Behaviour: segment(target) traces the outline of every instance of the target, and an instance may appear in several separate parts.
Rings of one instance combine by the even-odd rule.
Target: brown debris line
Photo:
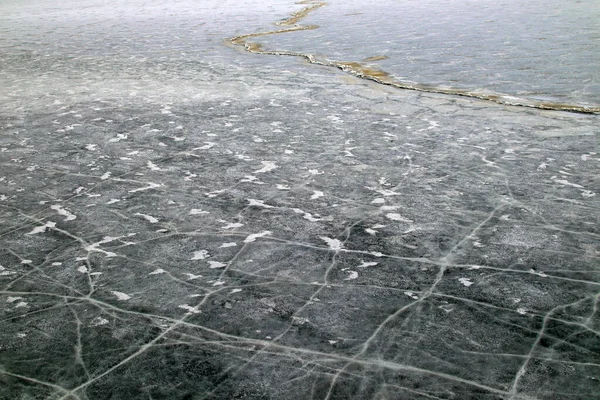
[[[260,43],[247,42],[248,38],[265,36],[290,32],[317,29],[319,25],[298,25],[299,21],[307,16],[312,12],[326,5],[326,2],[310,0],[304,0],[295,4],[308,4],[308,6],[294,13],[289,17],[274,24],[280,26],[289,26],[289,28],[247,34],[234,37],[228,40],[231,44],[244,47],[249,53],[301,57],[310,63],[324,66],[335,67],[356,77],[373,81],[378,83],[397,88],[432,93],[462,96],[489,101],[504,105],[524,107],[547,110],[562,111],[591,114],[600,114],[600,107],[592,107],[546,102],[542,103],[530,102],[512,98],[508,99],[498,94],[489,94],[473,92],[468,90],[449,88],[444,88],[421,84],[398,81],[386,72],[369,66],[359,62],[350,62],[318,60],[313,54],[289,51],[265,50]],[[387,59],[386,55],[364,58],[363,62],[377,61]]]

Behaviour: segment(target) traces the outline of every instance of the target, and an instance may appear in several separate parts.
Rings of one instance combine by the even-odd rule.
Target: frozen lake
[[[151,0],[58,2],[50,0],[0,1],[0,400],[11,400],[271,400],[595,400],[600,392],[600,130],[599,115],[506,105],[471,97],[402,89],[357,77],[359,71],[388,83],[403,81],[439,92],[501,93],[533,102],[565,102],[573,106],[597,105],[597,53],[593,52],[597,6],[590,1],[542,4],[478,1],[422,2],[328,2],[258,1]],[[294,28],[294,24],[318,24],[320,28],[263,36],[260,32]],[[259,54],[263,51],[300,55],[293,57]]]

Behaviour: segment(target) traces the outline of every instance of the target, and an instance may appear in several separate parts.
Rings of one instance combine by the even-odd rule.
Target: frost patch
[[[213,261],[208,261],[209,267],[210,269],[214,269],[223,268],[227,266],[227,264],[221,262]]]

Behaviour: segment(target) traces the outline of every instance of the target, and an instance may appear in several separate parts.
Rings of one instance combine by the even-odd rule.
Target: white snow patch
[[[236,247],[237,245],[237,243],[235,242],[226,242],[228,243],[224,243],[219,247],[221,248]]]
[[[146,214],[138,213],[134,214],[134,215],[143,217],[145,219],[151,223],[156,223],[160,221],[156,218],[152,216]]]
[[[11,297],[10,296],[8,297],[6,302],[8,303],[12,303],[18,300],[20,300],[24,298],[19,296]]]
[[[249,235],[244,241],[244,243],[249,243],[253,242],[258,238],[266,236],[271,235],[272,232],[270,231],[262,231],[264,232]]]
[[[395,213],[389,213],[385,215],[387,216],[386,217],[391,220],[404,222],[408,223],[412,223],[414,221],[408,220],[410,219],[404,218],[401,214]]]
[[[357,268],[365,268],[378,265],[378,263],[376,262],[364,262],[364,260],[359,266],[358,264]]]
[[[211,256],[207,250],[201,250],[199,251],[195,251],[192,258],[189,260],[202,260],[207,258]]]
[[[311,197],[310,199],[312,200],[317,199],[324,196],[324,193],[321,191],[314,191],[314,193]]]
[[[404,294],[410,297],[415,300],[418,300],[419,298],[414,292],[410,291],[405,291]]]
[[[336,239],[332,239],[327,237],[320,236],[319,238],[324,241],[328,244],[331,250],[335,250],[338,251],[342,249],[343,248],[343,244],[340,240]]]
[[[208,211],[204,211],[200,209],[192,209],[191,211],[190,209],[189,215],[194,215],[209,214],[209,212]]]
[[[230,223],[220,228],[225,229],[234,229],[239,228],[245,225],[241,223]]]
[[[127,191],[130,193],[134,193],[137,192],[144,191],[160,187],[162,185],[156,183],[148,182],[148,186],[131,190]]]
[[[262,200],[251,199],[247,199],[249,203],[249,206],[253,206],[267,208],[275,208],[275,207],[263,203],[265,202]]]
[[[227,264],[221,262],[213,261],[208,261],[210,270],[211,269],[215,269],[222,268],[227,266]]]
[[[188,311],[189,313],[196,314],[201,313],[201,311],[196,307],[191,306],[187,304],[181,304],[183,305],[179,305],[178,308],[184,309]]]
[[[468,287],[474,284],[469,278],[458,278],[459,282],[463,284],[464,286]]]
[[[358,278],[358,272],[354,271],[345,271],[350,275],[346,278],[343,280],[353,280]]]
[[[47,228],[54,228],[56,225],[56,223],[50,221],[45,224],[41,226],[39,226],[35,228],[27,234],[30,235],[41,233],[45,232]]]
[[[88,272],[88,268],[85,266],[81,266],[77,268],[77,271],[81,273],[86,273]]]
[[[260,169],[253,172],[256,173],[265,173],[273,170],[279,167],[274,162],[268,161],[261,161],[261,164],[264,166]]]
[[[147,163],[147,167],[152,170],[155,171],[160,171],[161,169],[155,164],[152,161],[148,161]]]
[[[164,269],[159,268],[149,273],[149,275],[153,275],[162,274],[166,272]]]
[[[117,297],[117,300],[122,301],[126,301],[130,299],[132,297],[124,293],[116,291],[111,291],[111,293]]]
[[[105,325],[109,323],[109,320],[106,319],[101,317],[96,317],[91,321],[90,325],[94,327],[96,326],[100,326]]]

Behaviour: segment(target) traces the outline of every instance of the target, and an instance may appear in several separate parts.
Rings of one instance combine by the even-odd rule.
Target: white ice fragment
[[[210,269],[214,269],[223,268],[227,266],[227,264],[221,262],[213,261],[208,261],[209,267]]]
[[[233,247],[237,246],[237,243],[235,242],[226,242],[228,243],[223,243],[220,247],[220,248],[224,248]]]
[[[108,204],[107,205],[113,204],[121,201],[118,199],[110,199],[109,201],[104,204]]]
[[[149,275],[153,275],[162,274],[166,272],[164,269],[159,268],[149,273]]]
[[[365,232],[367,232],[369,234],[374,236],[375,235],[379,232],[373,229],[367,228],[366,227]]]
[[[145,219],[151,223],[153,223],[153,224],[158,222],[160,221],[156,218],[152,216],[145,214],[139,213],[134,214],[134,215],[143,217]]]
[[[516,310],[519,314],[524,315],[528,314],[527,313],[527,310],[525,308],[521,307],[520,307]]]
[[[333,250],[339,251],[343,248],[343,244],[340,240],[336,239],[332,239],[327,237],[320,236],[319,238],[324,241],[328,244],[330,249]]]
[[[266,236],[271,235],[271,231],[262,231],[264,232],[249,235],[244,241],[244,243],[249,243],[253,242],[258,238]]]
[[[126,301],[130,299],[132,297],[124,293],[116,291],[111,291],[112,294],[116,296],[118,301]]]
[[[59,205],[52,205],[50,208],[56,211],[60,215],[65,216],[65,221],[70,221],[76,219],[76,216],[63,208]]]
[[[202,278],[202,275],[195,275],[191,273],[184,273],[188,278],[188,280],[193,280],[197,279]]]
[[[88,272],[88,268],[85,266],[81,266],[77,268],[77,271],[81,273],[86,273]]]
[[[242,289],[236,288],[237,289],[232,289],[230,292],[231,294],[236,293],[238,293],[242,291]]]
[[[225,284],[225,282],[223,281],[217,280],[219,281],[214,282],[212,286],[221,286]]]
[[[30,235],[41,233],[45,232],[47,228],[54,228],[56,225],[56,223],[50,221],[45,224],[41,226],[39,226],[35,228],[27,234]]]
[[[459,282],[463,284],[464,286],[468,287],[474,284],[475,283],[471,281],[470,278],[458,278]]]
[[[21,264],[30,264],[34,261],[27,259],[23,259],[22,261],[21,259]]]
[[[96,144],[88,144],[84,147],[89,151],[95,151],[97,146],[99,145]]]
[[[23,308],[28,306],[28,303],[26,302],[20,302],[14,306],[16,307],[14,308]]]
[[[292,154],[295,152],[292,150],[287,149],[283,151],[285,152],[283,153],[288,154]]]
[[[316,169],[309,169],[308,172],[313,175],[320,175],[325,173],[322,171],[320,171]]]
[[[105,180],[109,178],[111,176],[111,172],[107,172],[103,174],[100,178],[101,180]]]
[[[324,196],[324,193],[321,191],[314,191],[313,194],[310,199],[312,200],[317,199]]]
[[[261,161],[261,164],[264,166],[260,169],[253,172],[256,173],[265,173],[273,170],[279,167],[273,162],[269,161]]]
[[[371,203],[374,204],[381,204],[385,203],[385,199],[383,198],[378,198],[374,199]]]
[[[210,255],[207,250],[201,250],[199,251],[195,251],[191,259],[189,260],[202,260],[207,258],[211,256]]]
[[[277,184],[276,187],[279,190],[290,190],[291,188],[287,185]]]

